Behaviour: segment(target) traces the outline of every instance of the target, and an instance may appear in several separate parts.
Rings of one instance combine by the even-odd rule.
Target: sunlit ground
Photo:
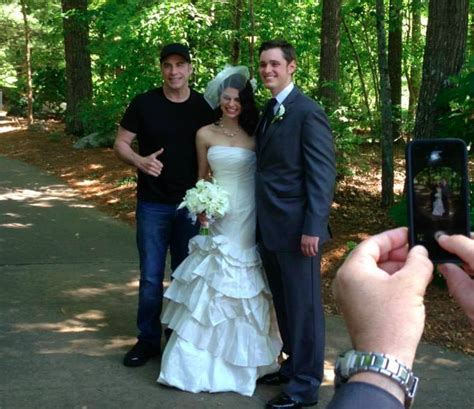
[[[6,117],[6,111],[4,111],[0,110],[0,133],[4,133],[23,128],[27,127],[26,126],[23,120],[21,123],[17,118]]]

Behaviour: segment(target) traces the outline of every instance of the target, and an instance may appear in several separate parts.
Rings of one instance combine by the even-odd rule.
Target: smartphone
[[[455,262],[460,262],[459,257],[442,249],[438,244],[435,238],[440,232],[470,236],[469,197],[469,188],[466,145],[462,139],[428,139],[424,140],[415,140],[407,145],[406,160],[409,236],[409,246],[422,245],[427,248],[430,258],[434,263]]]

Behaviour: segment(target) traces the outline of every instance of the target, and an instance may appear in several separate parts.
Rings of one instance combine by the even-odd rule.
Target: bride
[[[445,210],[442,199],[442,189],[440,185],[437,185],[435,190],[433,206],[432,215],[437,216],[443,216],[445,212]]]
[[[174,330],[163,353],[158,382],[192,392],[218,392],[233,391],[248,396],[253,395],[257,378],[278,370],[277,357],[281,348],[281,342],[272,316],[273,308],[270,293],[264,280],[261,262],[255,243],[255,228],[256,224],[254,190],[254,174],[256,165],[255,142],[251,136],[256,126],[258,118],[247,68],[242,66],[225,68],[208,86],[205,97],[221,116],[216,123],[201,128],[197,134],[198,174],[200,178],[214,177],[219,185],[229,194],[229,209],[225,216],[210,224],[210,236],[195,236],[189,243],[190,254],[173,273],[173,280],[165,294],[169,301],[161,320]]]

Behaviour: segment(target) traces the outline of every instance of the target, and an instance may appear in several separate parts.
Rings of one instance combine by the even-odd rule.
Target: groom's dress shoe
[[[276,372],[275,373],[271,373],[266,375],[262,377],[257,380],[257,384],[266,385],[277,385],[284,384],[289,382],[289,379],[283,376],[280,373]]]
[[[269,401],[266,405],[266,409],[296,409],[316,405],[318,402],[308,403],[304,403],[295,401],[285,394],[283,393],[273,399]]]

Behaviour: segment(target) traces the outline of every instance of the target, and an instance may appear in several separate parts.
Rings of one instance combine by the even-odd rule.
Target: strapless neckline
[[[255,153],[255,151],[247,148],[236,146],[215,145],[214,145],[208,148],[210,149],[207,150],[210,150],[214,148],[227,149],[237,149],[250,152],[251,153]]]

